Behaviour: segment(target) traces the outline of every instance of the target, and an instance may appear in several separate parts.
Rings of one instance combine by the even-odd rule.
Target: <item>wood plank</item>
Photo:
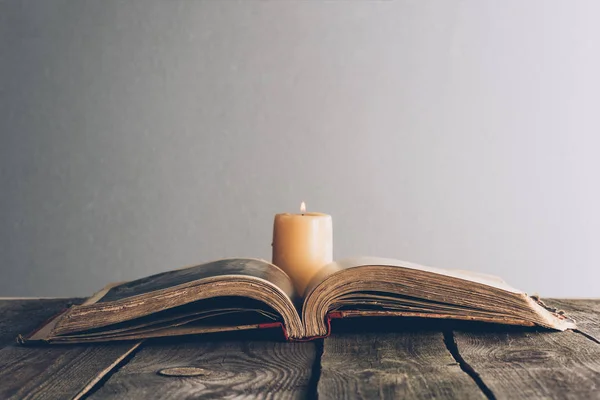
[[[475,383],[461,368],[446,347],[442,333],[434,330],[420,330],[392,332],[377,332],[379,328],[358,332],[353,328],[342,328],[334,325],[334,334],[325,340],[321,362],[321,375],[318,384],[318,395],[320,399],[356,398],[410,398],[419,399],[442,398],[479,399],[486,397]],[[380,324],[380,321],[368,321],[368,325]]]
[[[108,345],[91,345],[45,346],[27,347],[19,345],[11,345],[0,350],[0,399],[68,399],[77,398],[87,391],[131,352],[136,348],[138,344],[126,343]]]
[[[567,315],[576,321],[579,330],[596,339],[596,341],[600,342],[600,299],[543,299],[547,304],[553,307],[564,310]]]
[[[26,347],[14,344],[16,336],[34,330],[54,315],[73,304],[81,304],[85,299],[75,298],[73,299],[25,299],[0,301],[0,347],[4,346],[0,351],[0,399],[7,399],[60,399],[77,398],[88,390],[137,347],[137,343],[123,343],[115,345],[75,346],[44,346]]]
[[[31,332],[42,324],[48,319],[62,310],[69,307],[74,304],[80,304],[85,300],[81,298],[67,298],[63,299],[50,299],[0,300],[0,348],[13,343],[18,334],[25,334]]]
[[[453,333],[460,355],[497,399],[546,398],[599,399],[600,394],[600,345],[581,334],[570,331],[564,332],[538,331],[532,329],[504,328],[499,326],[480,328],[478,329],[460,330]]]
[[[126,398],[130,399],[167,398],[180,399],[240,397],[261,399],[272,398],[284,399],[305,398],[308,393],[308,386],[316,353],[314,342],[298,343],[289,343],[273,341],[218,341],[208,342],[197,338],[162,341],[147,343],[132,359],[91,395],[89,399],[115,399]],[[162,376],[157,371],[180,367],[191,367],[196,376]],[[177,373],[177,370],[165,373]]]

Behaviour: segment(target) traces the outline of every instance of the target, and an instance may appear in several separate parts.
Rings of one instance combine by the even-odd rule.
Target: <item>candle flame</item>
[[[306,211],[306,205],[304,201],[303,201],[300,206],[300,210],[303,215]]]

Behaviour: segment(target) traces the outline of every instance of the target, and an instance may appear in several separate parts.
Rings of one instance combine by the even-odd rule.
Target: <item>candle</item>
[[[307,213],[305,203],[302,202],[300,214],[293,214],[285,213],[275,215],[273,235],[272,262],[286,272],[293,282],[297,292],[302,296],[311,279],[320,268],[332,261],[332,219],[330,215],[313,212]]]

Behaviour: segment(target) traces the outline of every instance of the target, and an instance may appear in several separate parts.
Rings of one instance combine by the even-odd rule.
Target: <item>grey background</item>
[[[255,256],[269,259],[273,213],[295,210],[304,199],[310,210],[331,213],[334,220],[335,258],[364,254],[393,257],[435,266],[472,269],[500,275],[515,286],[547,296],[599,296],[600,185],[599,181],[600,3],[593,1],[262,1],[0,1],[0,296],[86,296],[109,282],[130,279],[189,264],[229,256]]]

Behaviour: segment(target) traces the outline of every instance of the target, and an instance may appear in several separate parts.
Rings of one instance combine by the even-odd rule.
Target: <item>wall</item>
[[[515,286],[547,296],[599,296],[598,239],[600,230],[599,147],[600,42],[599,3],[592,1],[332,1],[101,1],[0,1],[0,296],[86,296],[111,281],[126,280],[189,264],[229,256],[269,257],[273,213],[296,210],[303,199],[311,210],[333,214],[335,233],[335,258],[365,254],[393,257],[435,266],[471,269],[500,275]]]

